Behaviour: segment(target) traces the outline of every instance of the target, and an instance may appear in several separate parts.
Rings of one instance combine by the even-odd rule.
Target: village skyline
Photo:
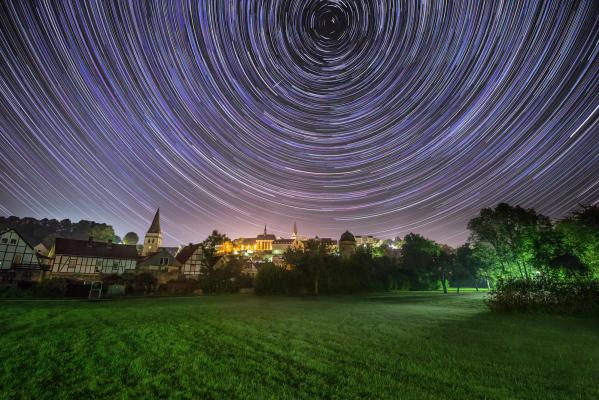
[[[73,221],[93,221],[110,225],[114,228],[116,234],[122,237],[128,232],[134,232],[141,235],[144,231],[144,224],[152,219],[156,209],[161,209],[164,243],[170,246],[177,246],[188,243],[201,241],[214,230],[224,233],[233,238],[244,238],[256,236],[266,225],[269,232],[273,233],[280,238],[286,238],[291,236],[294,224],[298,225],[303,237],[335,237],[347,230],[354,232],[358,236],[372,236],[382,240],[393,240],[404,236],[409,233],[417,233],[442,243],[455,247],[468,241],[469,233],[466,227],[467,219],[464,223],[463,229],[447,236],[430,234],[430,230],[424,228],[419,224],[399,227],[391,232],[368,231],[355,224],[346,224],[346,228],[333,228],[311,229],[304,230],[304,226],[314,226],[314,221],[297,220],[289,219],[282,222],[273,218],[266,218],[266,222],[245,222],[246,226],[240,229],[239,224],[231,224],[220,222],[216,219],[212,225],[208,225],[195,227],[176,223],[167,209],[158,207],[153,210],[146,210],[132,225],[120,221],[112,222],[116,218],[102,220],[98,218],[89,217],[52,217],[44,216],[40,217],[11,215],[0,215],[6,218],[10,217],[42,219],[54,219],[58,221],[65,219]],[[547,214],[551,219],[556,220],[563,218],[582,205],[592,205],[599,204],[598,200],[593,202],[574,201],[574,206],[564,213],[555,215]],[[182,236],[173,234],[170,227],[174,225],[183,226],[186,234]],[[524,207],[539,209],[531,205],[526,206],[519,204]],[[478,214],[478,210],[470,216],[474,217]],[[490,207],[497,205],[493,203]]]

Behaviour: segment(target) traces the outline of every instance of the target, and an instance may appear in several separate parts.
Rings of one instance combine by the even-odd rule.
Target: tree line
[[[404,237],[386,241],[379,248],[359,247],[354,255],[346,260],[330,252],[316,241],[309,241],[304,251],[288,250],[284,256],[285,265],[263,264],[256,278],[255,287],[257,294],[348,293],[360,291],[398,289],[425,290],[443,289],[447,294],[449,285],[458,289],[465,286],[494,288],[500,282],[503,289],[511,281],[565,283],[574,280],[584,280],[596,282],[599,277],[599,206],[583,206],[561,220],[555,221],[533,210],[502,203],[496,207],[484,209],[467,224],[470,234],[468,242],[456,248],[441,244],[415,233],[409,233]]]
[[[15,229],[33,246],[42,243],[49,248],[53,243],[55,238],[59,237],[72,239],[87,240],[91,236],[97,241],[109,241],[120,244],[121,240],[116,234],[112,226],[104,223],[99,223],[94,221],[82,220],[78,222],[73,222],[69,219],[58,220],[45,218],[40,220],[29,217],[20,218],[15,216],[0,217],[0,232],[9,229]]]

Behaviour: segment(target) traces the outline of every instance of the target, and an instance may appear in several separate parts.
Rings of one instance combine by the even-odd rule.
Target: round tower
[[[339,242],[339,252],[342,258],[346,259],[351,257],[355,253],[356,245],[356,241],[354,235],[348,231],[345,231],[341,236]]]

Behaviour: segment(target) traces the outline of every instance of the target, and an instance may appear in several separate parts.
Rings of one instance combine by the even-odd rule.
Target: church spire
[[[147,233],[161,233],[160,222],[160,209],[158,208],[154,217],[151,225]]]
[[[265,223],[264,230],[264,234],[266,237],[267,233],[267,227]]]
[[[150,254],[156,253],[162,245],[162,236],[160,224],[160,210],[158,209],[154,217],[150,227],[147,232],[145,236],[144,243],[142,251],[142,256],[146,256]]]
[[[293,239],[296,239],[297,237],[298,232],[297,231],[297,226],[296,222],[294,222],[292,236]]]

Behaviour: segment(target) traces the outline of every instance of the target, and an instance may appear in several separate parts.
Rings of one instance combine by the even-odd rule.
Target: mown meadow
[[[484,293],[401,292],[390,294],[312,297],[261,297],[249,295],[204,296],[191,298],[143,298],[91,302],[76,300],[0,301],[0,399],[140,398],[181,399],[215,398],[366,399],[382,398],[397,399],[599,399],[599,320],[593,315],[563,316],[545,314],[491,313],[484,303]]]

